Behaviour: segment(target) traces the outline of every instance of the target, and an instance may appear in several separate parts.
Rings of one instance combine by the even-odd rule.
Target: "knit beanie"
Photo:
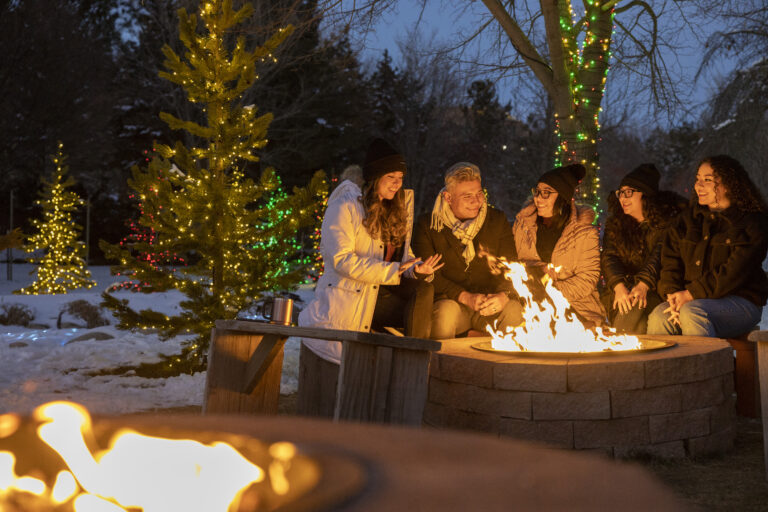
[[[560,197],[567,201],[572,199],[577,186],[586,173],[586,168],[580,164],[571,164],[566,166],[555,168],[543,174],[537,182],[545,183],[555,189]]]
[[[391,145],[381,138],[376,138],[369,145],[363,166],[363,178],[366,183],[371,183],[385,174],[399,171],[405,173],[406,166],[404,157],[395,150]]]
[[[622,180],[619,188],[626,186],[633,188],[641,192],[645,195],[655,195],[659,190],[660,171],[652,164],[642,164],[625,176]]]

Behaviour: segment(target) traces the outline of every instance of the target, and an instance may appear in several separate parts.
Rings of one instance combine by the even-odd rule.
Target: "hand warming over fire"
[[[502,292],[499,293],[486,295],[480,306],[479,313],[484,316],[491,316],[501,312],[509,301],[509,298],[506,293]]]
[[[444,263],[440,263],[442,256],[441,254],[434,254],[421,263],[416,264],[415,272],[421,274],[432,274],[436,271],[443,267]]]
[[[624,283],[620,283],[614,287],[614,295],[613,308],[618,309],[620,313],[625,314],[632,308],[633,304],[630,293],[627,289]]]
[[[647,293],[649,289],[648,285],[640,280],[632,289],[629,295],[631,300],[632,306],[637,305],[641,308],[645,308],[647,305]]]

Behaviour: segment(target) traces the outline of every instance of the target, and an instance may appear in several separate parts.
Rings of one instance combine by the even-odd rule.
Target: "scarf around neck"
[[[475,256],[475,252],[473,240],[483,225],[487,211],[487,203],[484,201],[476,217],[462,221],[456,218],[448,202],[444,200],[443,195],[445,188],[443,188],[438,195],[433,208],[431,216],[431,229],[440,232],[445,225],[449,228],[453,234],[465,247],[462,255],[466,264],[467,268]]]

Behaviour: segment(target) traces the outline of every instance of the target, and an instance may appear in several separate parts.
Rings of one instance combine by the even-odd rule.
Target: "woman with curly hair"
[[[691,204],[671,227],[662,249],[660,278],[658,288],[660,295],[667,300],[655,308],[648,320],[648,334],[677,334],[727,338],[739,336],[760,322],[763,307],[768,299],[768,279],[761,266],[768,250],[768,233],[765,201],[741,164],[729,155],[719,155],[706,158],[699,165]]]
[[[601,264],[606,286],[603,296],[603,303],[608,313],[608,317],[614,328],[620,333],[645,334],[647,329],[647,319],[650,312],[662,301],[656,290],[660,266],[661,244],[667,228],[685,204],[684,198],[673,192],[659,191],[660,173],[653,164],[642,164],[626,175],[622,180],[618,189],[607,197],[610,215],[606,221],[601,258]]]
[[[413,191],[401,188],[406,167],[404,158],[383,139],[375,139],[369,147],[362,170],[363,188],[348,180],[342,182],[330,195],[322,224],[320,248],[325,268],[317,283],[314,298],[299,315],[299,326],[360,331],[389,327],[403,327],[407,336],[426,338],[430,336],[433,295],[432,279],[434,271],[440,268],[441,254],[436,254],[423,261],[415,258],[411,249],[411,235],[413,223]],[[341,354],[341,343],[311,339],[304,339],[300,355],[299,396],[307,399],[296,406],[302,414],[326,416],[333,414],[333,400]],[[318,368],[331,379],[308,373]]]

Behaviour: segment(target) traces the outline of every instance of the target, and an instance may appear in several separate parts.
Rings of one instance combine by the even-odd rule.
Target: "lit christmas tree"
[[[50,180],[43,179],[43,188],[40,199],[35,203],[43,208],[43,219],[33,219],[32,223],[36,231],[29,239],[25,249],[28,253],[44,250],[44,255],[40,257],[32,257],[27,261],[37,264],[37,268],[31,274],[37,273],[36,280],[29,286],[13,292],[20,294],[65,294],[69,290],[81,288],[90,288],[97,283],[91,280],[83,258],[85,246],[79,239],[82,227],[74,222],[73,216],[85,202],[73,191],[67,189],[75,183],[73,178],[67,175],[68,171],[62,143],[59,142],[57,154],[50,156],[56,167]]]
[[[160,271],[164,268],[170,268],[171,272],[176,272],[177,267],[186,266],[186,260],[177,254],[167,252],[158,252],[155,246],[158,234],[153,228],[141,225],[137,219],[132,219],[127,222],[130,232],[119,243],[119,247],[131,250],[135,260],[146,264],[156,271]],[[120,290],[141,291],[146,293],[166,291],[136,278],[137,271],[132,267],[118,266],[113,267],[112,271],[114,275],[130,278],[111,285],[108,291],[112,292]],[[134,194],[129,194],[129,198],[135,202],[140,217],[145,215],[144,203]],[[111,259],[119,259],[120,255],[112,246],[105,245],[105,254]],[[146,163],[149,163],[154,155],[154,148],[151,155],[148,149],[144,151]]]
[[[234,318],[240,310],[269,291],[294,289],[306,276],[306,260],[295,240],[301,229],[311,229],[315,221],[314,212],[327,187],[323,173],[318,172],[306,188],[294,188],[292,195],[281,193],[279,180],[273,168],[262,169],[258,183],[247,177],[247,163],[259,161],[255,151],[267,145],[266,133],[273,116],[269,114],[258,116],[254,105],[242,105],[242,96],[257,78],[256,66],[276,60],[272,52],[292,32],[290,27],[280,30],[262,46],[247,51],[244,37],[233,38],[234,27],[248,18],[253,10],[249,3],[234,12],[231,0],[202,1],[197,18],[180,8],[179,36],[187,49],[183,59],[167,46],[163,48],[166,70],[159,75],[183,87],[191,103],[200,107],[202,123],[163,113],[159,116],[173,129],[188,131],[197,141],[192,147],[157,145],[158,156],[144,170],[134,166],[130,182],[144,208],[138,223],[155,231],[154,253],[184,255],[187,267],[157,266],[136,259],[128,248],[101,244],[106,253],[120,260],[120,268],[134,267],[134,277],[156,289],[177,289],[187,297],[180,304],[183,312],[173,317],[149,310],[133,311],[126,302],[104,293],[104,304],[114,310],[122,328],[156,328],[164,338],[188,332],[199,335],[173,363],[188,370],[200,369],[215,319]]]

